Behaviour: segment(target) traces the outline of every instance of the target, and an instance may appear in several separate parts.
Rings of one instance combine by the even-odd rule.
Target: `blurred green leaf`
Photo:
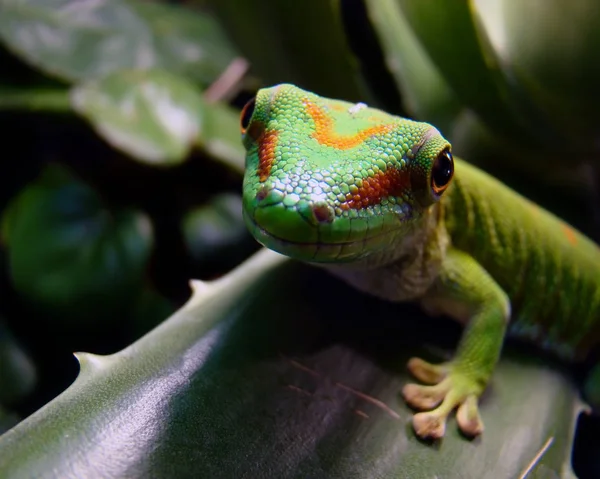
[[[225,268],[232,268],[248,256],[252,251],[256,244],[244,223],[242,212],[242,200],[239,194],[223,193],[213,197],[208,204],[190,211],[184,216],[182,224],[184,237],[190,253],[196,264],[219,263]]]
[[[38,111],[61,112],[69,111],[70,107],[69,98],[67,92],[63,90],[49,89],[28,89],[9,87],[4,87],[0,85],[0,110],[21,110]]]
[[[245,167],[245,150],[241,142],[240,123],[240,112],[223,103],[211,103],[205,107],[205,122],[198,141],[200,147],[204,150],[212,157],[220,161],[236,172],[243,174]]]
[[[125,3],[142,18],[152,32],[153,44],[158,60],[153,66],[183,75],[198,82],[203,86],[207,86],[217,79],[238,54],[217,20],[213,15],[206,11],[193,10],[180,5],[162,3],[145,0],[135,1],[130,0]]]
[[[185,160],[189,153],[193,144],[197,141],[204,123],[205,106],[200,94],[192,85],[182,78],[161,70],[141,71],[122,70],[98,80],[89,81],[74,88],[72,92],[72,102],[74,109],[87,118],[107,141],[139,160],[158,165],[167,165],[179,163]]]
[[[48,73],[70,82],[96,78],[121,69],[137,69],[163,68],[189,77],[206,85],[214,81],[237,54],[214,19],[204,12],[194,11],[179,6],[120,0],[99,0],[91,2],[74,2],[70,0],[2,0],[0,20],[0,38],[8,48],[30,63]]]
[[[188,119],[190,129],[197,120],[197,136],[188,138],[184,143],[180,130],[170,137],[170,131],[163,132],[166,137],[156,145],[156,150],[165,150],[170,147],[174,151],[191,148],[187,141],[193,140],[196,147],[236,172],[243,175],[245,164],[245,151],[241,141],[239,111],[221,102],[205,104],[199,96],[198,92],[180,78],[174,78],[165,72],[149,71],[141,72],[122,71],[115,73],[106,79],[81,85],[73,90],[70,98],[67,90],[48,90],[5,88],[0,87],[0,110],[16,110],[56,112],[60,113],[69,111],[72,107],[74,92],[80,92],[81,98],[74,99],[82,102],[80,112],[96,125],[101,134],[106,134],[107,140],[115,143],[122,141],[123,131],[131,131],[131,144],[122,147],[130,153],[145,152],[145,143],[149,135],[151,143],[160,139],[146,131],[152,128],[170,128],[174,125],[161,124],[165,119],[162,115],[153,123],[152,118],[144,116],[139,110],[145,108],[152,110],[160,108],[155,95],[146,95],[139,83],[135,81],[136,76],[147,80],[147,83],[160,85],[164,92],[172,94],[173,106],[182,110],[182,118]],[[126,102],[128,93],[137,101],[138,117],[132,117],[131,103]],[[110,121],[114,116],[117,122],[126,123],[124,129],[114,132]],[[191,111],[188,99],[197,104],[198,111]],[[153,151],[152,155],[160,156],[160,151]],[[161,156],[162,161],[168,162],[167,157]],[[183,161],[181,157],[170,162]],[[155,111],[156,115],[161,115],[160,111]],[[146,105],[146,100],[152,105]]]
[[[13,336],[0,317],[0,405],[14,405],[19,400],[29,395],[32,391],[36,382],[36,372],[34,364]]]
[[[535,112],[527,98],[519,95],[517,91],[512,89],[501,67],[496,51],[492,48],[475,6],[475,1],[460,1],[430,0],[426,2],[419,0],[396,0],[412,30],[427,53],[463,105],[474,110],[484,123],[498,135],[523,144],[529,144],[534,140],[540,143],[547,141],[549,136],[544,119]]]
[[[505,353],[481,410],[487,427],[482,439],[470,442],[460,436],[452,420],[443,443],[436,446],[416,439],[409,425],[411,411],[399,401],[398,392],[407,376],[398,370],[411,354],[420,353],[418,335],[446,337],[441,321],[427,320],[409,309],[363,296],[317,269],[301,265],[265,249],[229,275],[211,283],[196,283],[193,298],[169,319],[125,350],[110,356],[79,354],[81,374],[68,390],[0,438],[0,475],[4,477],[179,477],[344,478],[519,477],[549,439],[550,446],[535,463],[533,474],[554,472],[558,477],[572,477],[568,467],[576,398],[572,383],[543,361],[530,361],[510,351]]]
[[[416,37],[399,6],[397,0],[366,0],[367,10],[382,45],[387,66],[395,79],[398,88],[402,94],[402,98],[406,108],[418,119],[430,122],[447,135],[456,117],[462,109],[454,94]]]
[[[243,0],[213,0],[208,2],[214,9],[243,54],[250,62],[264,84],[290,82],[323,95],[353,101],[366,101],[370,99],[356,60],[349,47],[342,23],[339,0],[307,0],[300,2],[289,0],[257,0],[250,2]]]
[[[584,160],[599,161],[600,143],[596,140],[599,122],[600,97],[597,93],[600,80],[600,70],[591,67],[597,57],[600,46],[600,3],[595,0],[581,0],[571,3],[555,0],[532,0],[528,1],[503,0],[496,2],[475,1],[493,47],[499,57],[500,65],[514,90],[536,108],[543,119],[552,126],[548,131],[552,151],[564,161],[565,150],[570,156],[568,164]]]
[[[143,214],[134,210],[109,211],[93,189],[76,179],[61,166],[53,165],[47,167],[37,179],[26,187],[11,203],[4,214],[2,232],[7,248],[10,277],[16,290],[34,304],[63,321],[85,325],[105,323],[120,319],[118,314],[128,307],[140,288],[153,243],[152,228],[149,219]]]

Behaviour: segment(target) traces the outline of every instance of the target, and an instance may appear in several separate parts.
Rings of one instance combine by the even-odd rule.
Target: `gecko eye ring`
[[[431,174],[431,185],[433,190],[436,195],[443,193],[450,183],[454,173],[454,164],[453,157],[449,149],[444,149],[436,158],[433,164]]]
[[[246,103],[241,112],[240,119],[241,129],[243,135],[245,133],[250,123],[250,121],[254,113],[255,107],[256,97],[254,97]]]

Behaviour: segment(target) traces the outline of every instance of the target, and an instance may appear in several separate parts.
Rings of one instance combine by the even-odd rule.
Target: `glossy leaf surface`
[[[8,476],[63,477],[148,477],[335,477],[481,477],[514,478],[524,471],[548,440],[551,446],[533,463],[535,472],[567,477],[576,395],[568,381],[542,361],[532,362],[513,352],[504,355],[481,409],[487,429],[482,439],[470,442],[459,435],[452,419],[445,440],[436,445],[417,441],[409,424],[411,412],[398,398],[398,390],[407,379],[403,365],[411,353],[440,358],[440,354],[416,347],[420,338],[446,337],[450,334],[445,321],[426,320],[414,309],[388,304],[359,295],[322,272],[292,262],[264,249],[229,275],[213,283],[196,283],[194,296],[181,310],[137,342],[113,356],[78,355],[81,365],[80,377],[66,392],[0,438],[0,472]]]

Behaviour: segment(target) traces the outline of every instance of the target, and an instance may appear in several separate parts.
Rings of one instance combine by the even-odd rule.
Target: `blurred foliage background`
[[[210,280],[222,277],[259,249],[242,224],[240,192],[245,157],[239,136],[238,111],[259,87],[289,81],[322,95],[369,103],[393,113],[431,122],[452,142],[455,153],[491,172],[518,191],[560,215],[593,238],[600,238],[599,71],[595,68],[600,42],[600,4],[594,0],[568,4],[560,0],[479,0],[450,2],[442,0],[251,0],[132,1],[0,0],[0,121],[2,144],[0,171],[0,433],[17,424],[67,388],[80,370],[73,351],[112,354],[134,342],[183,305],[190,295],[189,278]],[[579,453],[581,478],[591,466],[583,451]],[[592,439],[579,435],[577,441],[584,451]]]

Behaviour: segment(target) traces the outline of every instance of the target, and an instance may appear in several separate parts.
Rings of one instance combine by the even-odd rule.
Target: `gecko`
[[[241,134],[246,153],[246,168],[243,183],[243,214],[246,225],[258,242],[280,254],[325,268],[359,290],[390,301],[415,301],[430,315],[447,315],[465,326],[453,359],[436,365],[415,357],[408,360],[408,370],[420,383],[406,384],[401,391],[405,402],[418,411],[412,417],[412,427],[419,438],[443,438],[449,415],[455,410],[459,431],[472,438],[484,430],[478,401],[490,381],[507,334],[525,338],[567,360],[579,362],[600,342],[600,247],[577,230],[473,165],[454,157],[451,145],[433,125],[396,116],[363,104],[325,98],[287,83],[259,90],[241,111]],[[600,366],[593,366],[583,390],[588,403],[600,406]]]

